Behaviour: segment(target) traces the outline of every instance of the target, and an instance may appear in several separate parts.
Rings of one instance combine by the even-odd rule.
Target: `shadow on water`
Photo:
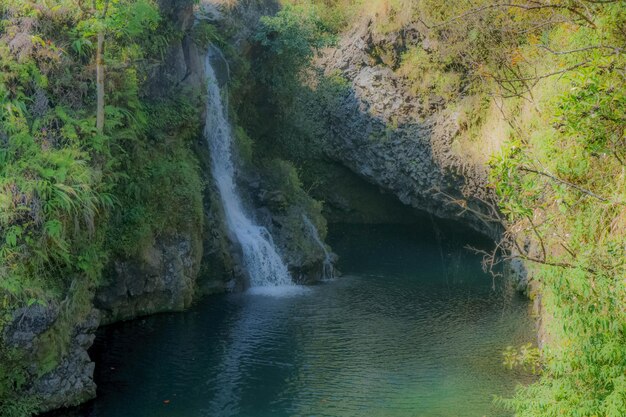
[[[467,244],[487,248],[490,242],[449,222],[433,222],[427,217],[414,226],[398,225],[332,225],[329,240],[341,258],[338,266],[344,277],[285,296],[231,294],[207,298],[186,313],[161,315],[101,328],[91,353],[97,364],[98,399],[75,414],[94,417],[223,416],[277,417],[286,416],[414,416],[437,417],[468,416],[507,416],[492,406],[492,395],[510,395],[516,383],[528,380],[528,376],[509,371],[501,365],[501,352],[508,346],[532,341],[533,333],[527,302],[505,281],[497,280],[493,289],[491,277],[481,272],[480,257],[464,248]]]

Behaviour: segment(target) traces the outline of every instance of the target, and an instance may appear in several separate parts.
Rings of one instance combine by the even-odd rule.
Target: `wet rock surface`
[[[293,281],[299,284],[312,284],[324,279],[324,267],[325,253],[305,223],[303,216],[315,218],[320,224],[315,225],[317,232],[325,236],[326,232],[326,222],[311,206],[316,203],[300,188],[294,190],[282,189],[257,172],[247,172],[241,183],[242,189],[249,198],[249,206],[256,222],[268,230],[273,241],[277,247]]]
[[[96,396],[96,385],[93,379],[95,365],[89,357],[88,350],[95,338],[95,334],[100,322],[100,313],[96,310],[92,310],[85,320],[79,323],[74,327],[68,352],[54,369],[36,380],[29,392],[42,399],[44,403],[44,411],[64,407],[78,405]]]
[[[28,351],[32,351],[37,337],[45,332],[57,320],[59,313],[59,307],[51,305],[46,306],[35,304],[28,307],[19,308],[13,312],[13,319],[4,330],[3,338],[6,344],[10,346]]]
[[[197,92],[202,91],[200,87],[204,85],[204,64],[203,60],[204,54],[194,42],[191,33],[195,20],[193,0],[158,0],[159,8],[162,17],[171,22],[173,26],[182,32],[180,39],[174,38],[165,50],[163,63],[154,68],[148,80],[147,95],[151,98],[157,98],[168,93],[171,88],[189,88]]]
[[[182,235],[158,242],[153,246],[149,248],[138,258],[114,261],[109,274],[109,285],[98,290],[93,304],[103,312],[103,323],[125,320],[157,312],[182,310],[190,305],[193,299],[196,278],[199,267],[201,254],[191,236]]]
[[[93,310],[70,330],[70,341],[69,346],[65,347],[53,369],[42,374],[35,359],[40,355],[42,350],[54,351],[58,347],[50,345],[49,339],[42,337],[56,325],[61,313],[61,307],[57,304],[41,305],[35,304],[28,307],[20,308],[13,313],[13,319],[5,329],[3,335],[5,344],[10,348],[18,349],[31,365],[27,370],[31,380],[26,385],[26,393],[41,399],[41,411],[46,411],[58,408],[76,405],[95,397],[96,393],[96,387],[93,378],[95,364],[91,360],[88,354],[88,350],[95,338],[95,332],[100,322],[100,315],[97,310]]]

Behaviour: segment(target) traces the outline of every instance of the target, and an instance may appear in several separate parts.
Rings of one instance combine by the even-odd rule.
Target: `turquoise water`
[[[422,226],[332,226],[330,242],[341,258],[338,266],[344,277],[280,297],[263,295],[233,294],[206,298],[188,313],[161,315],[103,328],[91,353],[97,364],[98,398],[80,413],[91,417],[320,416],[404,416],[444,417],[461,416],[507,416],[491,404],[493,395],[509,395],[516,384],[529,378],[503,368],[501,352],[508,346],[533,341],[532,322],[528,313],[528,302],[503,281],[493,279],[481,271],[480,258],[463,247],[468,244],[484,246],[485,242],[470,234],[456,231],[444,223],[435,229],[429,220]]]

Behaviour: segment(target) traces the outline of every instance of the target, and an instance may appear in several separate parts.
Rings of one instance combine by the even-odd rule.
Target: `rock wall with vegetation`
[[[224,87],[228,92],[231,122],[234,128],[238,163],[241,173],[239,185],[249,211],[253,213],[256,222],[266,227],[272,235],[295,281],[302,283],[312,283],[322,278],[324,251],[311,233],[305,219],[312,222],[323,242],[326,236],[327,222],[322,213],[323,206],[307,189],[292,157],[282,152],[280,146],[270,145],[265,139],[266,129],[248,122],[259,115],[255,97],[253,102],[247,102],[251,95],[261,94],[255,82],[254,53],[263,18],[275,14],[281,6],[273,0],[230,2],[208,0],[199,2],[197,16],[199,21],[195,30],[202,38],[220,48],[228,64],[230,80]],[[266,119],[265,124],[274,124]]]
[[[541,315],[541,351],[524,347],[506,352],[505,362],[511,366],[530,364],[542,371],[538,382],[519,389],[515,397],[497,401],[520,416],[589,415],[619,416],[626,410],[624,316],[626,260],[624,137],[626,107],[624,83],[626,9],[622,1],[524,1],[516,3],[494,1],[456,2],[387,0],[365,1],[285,1],[279,13],[265,18],[250,47],[253,83],[246,85],[240,106],[246,108],[243,124],[260,132],[260,140],[295,162],[307,187],[316,189],[316,174],[337,162],[407,203],[441,216],[457,218],[497,238],[497,253],[486,255],[486,266],[511,258],[528,271],[529,290]]]
[[[206,109],[204,65],[209,43],[219,41],[211,27],[202,25],[207,13],[191,1],[145,0],[83,2],[63,0],[42,3],[14,0],[0,4],[0,307],[0,415],[14,417],[81,403],[95,396],[94,367],[87,352],[100,325],[160,312],[183,310],[202,295],[245,287],[245,277],[239,266],[236,244],[228,239],[219,198],[210,176],[210,159],[202,129]],[[302,221],[305,214],[324,236],[326,227],[320,205],[304,192],[293,166],[285,160],[257,157],[245,132],[237,128],[242,185],[251,211],[273,232],[294,276],[304,283],[321,278],[324,253]],[[222,80],[229,84],[226,60],[221,65]]]
[[[440,217],[459,220],[496,239],[501,231],[500,224],[491,213],[495,203],[495,193],[487,187],[488,179],[487,171],[480,161],[455,149],[454,142],[461,128],[458,112],[446,106],[446,98],[430,92],[423,96],[414,93],[410,82],[400,69],[401,57],[415,48],[421,48],[429,41],[414,27],[388,33],[379,33],[372,18],[364,17],[354,28],[342,35],[336,43],[324,49],[314,63],[326,79],[345,84],[345,91],[336,98],[338,102],[327,110],[329,117],[321,140],[325,144],[324,151],[327,156],[340,162],[362,177],[396,195],[403,204],[427,211]]]
[[[44,3],[12,1],[0,5],[1,105],[0,116],[0,237],[0,299],[2,304],[0,356],[0,399],[3,416],[25,416],[31,412],[78,404],[94,396],[93,365],[87,353],[98,325],[162,311],[180,310],[189,306],[199,290],[198,272],[201,268],[207,223],[203,205],[203,181],[196,144],[201,139],[203,62],[192,37],[193,3],[163,1],[158,4],[148,1],[86,3],[67,1]],[[98,53],[97,36],[105,32],[103,53],[105,105],[103,130],[98,129],[94,63]],[[223,270],[224,260],[215,256],[204,269]],[[208,287],[224,286],[224,274],[218,275]]]
[[[303,219],[308,218],[324,240],[327,221],[412,222],[415,209],[461,220],[498,241],[496,253],[486,255],[487,266],[508,258],[528,272],[529,290],[541,315],[541,349],[522,347],[505,351],[505,364],[540,369],[539,380],[498,403],[521,416],[621,416],[626,408],[626,283],[625,85],[626,9],[622,1],[562,0],[445,2],[433,0],[299,0],[105,1],[56,0],[48,2],[10,0],[0,3],[0,413],[11,417],[83,402],[96,394],[87,350],[99,324],[188,307],[197,295],[245,287],[236,245],[227,239],[220,202],[210,178],[210,161],[202,134],[204,53],[212,43],[224,52],[230,115],[236,137],[240,189],[255,220],[270,229],[294,277],[305,283],[319,279],[324,255]]]

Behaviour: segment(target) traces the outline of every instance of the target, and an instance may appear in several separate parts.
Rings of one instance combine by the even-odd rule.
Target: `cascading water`
[[[324,253],[325,257],[323,264],[322,278],[325,280],[329,280],[334,278],[334,269],[331,255],[326,248],[324,244],[320,238],[316,227],[307,216],[303,213],[302,218],[304,223],[309,230],[309,232],[313,238],[320,247]]]
[[[226,219],[226,223],[231,236],[241,246],[244,266],[249,276],[251,287],[274,287],[290,285],[294,285],[285,266],[276,249],[271,236],[267,229],[254,223],[246,214],[235,183],[235,167],[232,154],[232,133],[227,114],[227,110],[223,104],[218,80],[212,65],[209,52],[206,57],[205,62],[208,96],[205,128],[204,134],[210,150],[212,166],[212,175],[218,188]]]

